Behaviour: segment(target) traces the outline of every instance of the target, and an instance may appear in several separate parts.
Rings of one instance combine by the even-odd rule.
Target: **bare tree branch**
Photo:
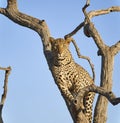
[[[82,112],[84,111],[84,107],[85,95],[89,93],[89,92],[93,92],[97,93],[106,97],[112,105],[116,105],[120,103],[120,97],[116,98],[116,97],[112,91],[108,91],[105,89],[101,87],[99,87],[93,84],[94,85],[91,85],[80,90],[78,94],[77,96],[76,94],[76,100],[75,98],[74,106],[76,110],[78,113],[76,120],[80,121],[77,123],[88,123],[88,122],[83,113]]]
[[[6,67],[0,67],[0,71],[1,70],[9,71],[11,68],[10,67],[4,68]]]
[[[108,14],[112,12],[120,12],[120,6],[113,6],[111,7],[106,9],[93,11],[89,12],[88,15],[89,19],[93,18],[95,16],[103,15]]]
[[[85,16],[85,20],[84,23],[85,21],[84,28],[84,34],[88,37],[92,37],[96,44],[99,49],[101,49],[101,51],[105,51],[103,50],[107,47],[106,46],[103,41],[100,35],[92,22],[91,22],[87,12],[86,13],[86,9],[89,5],[90,4],[86,5],[85,5],[82,10],[83,10],[83,12]]]
[[[83,23],[79,23],[81,24],[77,26],[73,31],[68,34],[64,36],[65,39],[71,37],[77,33],[84,25],[84,22],[81,22]]]
[[[77,54],[79,58],[86,59],[90,65],[91,69],[92,69],[93,77],[93,81],[95,81],[95,75],[94,66],[91,62],[90,58],[86,56],[81,55],[80,52],[80,51],[74,39],[72,39],[72,42],[76,50]]]
[[[0,123],[3,123],[2,113],[3,105],[0,105]]]
[[[11,67],[4,68],[0,67],[1,70],[5,70],[5,74],[4,85],[3,89],[4,87],[4,89],[1,100],[1,103],[3,106],[6,98],[7,92],[8,78],[10,74],[11,70]]]
[[[40,20],[27,15],[22,13],[18,11],[16,7],[14,5],[14,8],[10,6],[4,10],[6,10],[6,12],[7,13],[3,14],[13,21],[18,24],[32,29],[36,31],[38,31],[38,30],[40,27],[43,21]]]
[[[119,40],[116,44],[110,47],[112,53],[115,55],[120,51],[120,42]]]
[[[77,96],[76,97],[76,101],[77,100],[82,100],[78,102],[84,103],[82,102],[85,102],[83,100],[86,94],[90,92],[94,92],[97,93],[106,97],[112,105],[116,105],[120,103],[120,97],[116,98],[116,97],[112,91],[108,91],[101,87],[99,87],[93,84],[94,85],[91,85],[80,90]],[[75,103],[77,108],[80,107],[81,109],[81,107],[77,105],[77,102],[77,101],[76,102],[76,103]],[[83,108],[82,106],[82,108],[81,111]],[[84,104],[80,104],[82,105]]]
[[[4,85],[3,89],[4,87],[3,93],[1,98],[0,107],[0,123],[3,123],[2,115],[2,111],[5,101],[7,94],[7,90],[8,86],[7,88],[8,84],[8,76],[10,75],[11,67],[4,68],[0,67],[0,70],[5,70],[5,77],[4,81]]]
[[[86,12],[86,8],[90,5],[90,1],[88,0],[87,1],[85,5],[82,10],[83,10],[84,16],[85,14],[85,18],[84,22],[80,23],[72,32],[64,36],[66,38],[68,38],[72,36],[78,32],[83,26],[84,28],[84,34],[88,37],[92,37],[94,40],[99,49],[104,49],[106,46],[103,41],[100,35],[94,26],[95,25],[91,22],[89,17],[91,16],[88,14],[91,14]]]
[[[5,9],[1,8],[0,9],[0,13],[4,15],[10,19],[11,20],[18,24],[29,28],[37,32],[41,37],[43,44],[44,51],[47,51],[51,49],[51,46],[49,41],[50,33],[47,25],[45,21],[44,20],[40,20],[38,19],[25,14],[18,11],[17,5],[17,1],[15,0],[8,0],[7,7]]]

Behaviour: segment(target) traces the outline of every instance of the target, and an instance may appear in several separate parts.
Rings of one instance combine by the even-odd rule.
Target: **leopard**
[[[51,44],[51,68],[52,74],[54,78],[55,82],[57,85],[60,91],[62,96],[68,100],[69,102],[73,102],[74,101],[77,94],[79,93],[80,89],[82,89],[90,85],[94,84],[93,78],[90,75],[82,66],[75,62],[73,56],[72,58],[72,54],[70,51],[69,47],[71,40],[69,40],[62,38],[58,38],[54,39],[53,37],[50,37],[49,40]],[[94,97],[95,94],[93,92],[89,92],[85,97],[85,108],[84,113],[86,117],[89,122],[90,123],[92,122],[92,109],[93,105]]]

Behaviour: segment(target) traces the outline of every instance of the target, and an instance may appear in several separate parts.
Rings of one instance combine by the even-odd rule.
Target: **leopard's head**
[[[71,41],[72,40],[67,40],[60,38],[55,39],[51,37],[50,36],[50,40],[52,49],[52,53],[54,61],[54,64],[57,65],[65,65],[71,62],[72,56],[69,50],[69,45]]]

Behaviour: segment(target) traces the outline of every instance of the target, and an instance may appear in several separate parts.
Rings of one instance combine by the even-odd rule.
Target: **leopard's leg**
[[[84,103],[85,108],[84,113],[86,117],[89,121],[89,123],[93,122],[92,121],[92,112],[93,104],[95,93],[91,92],[90,92],[85,96]]]

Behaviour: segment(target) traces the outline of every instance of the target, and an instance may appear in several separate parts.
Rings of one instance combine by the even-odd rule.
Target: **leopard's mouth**
[[[64,60],[65,58],[65,56],[63,56],[60,54],[58,54],[57,59],[60,60]]]

